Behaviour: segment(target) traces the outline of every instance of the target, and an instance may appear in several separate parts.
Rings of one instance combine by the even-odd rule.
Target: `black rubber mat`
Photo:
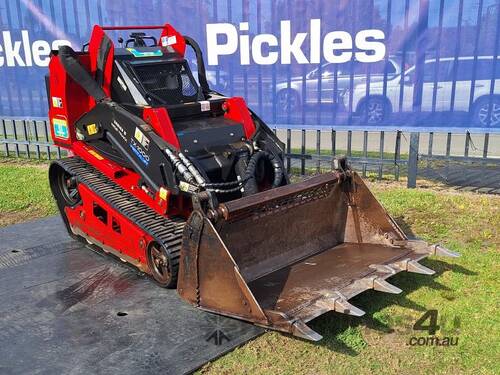
[[[108,256],[104,256],[69,238],[62,222],[57,216],[0,229],[0,374],[148,374],[152,373],[173,374],[190,373],[212,359],[216,358],[262,333],[262,329],[243,322],[206,313],[196,309],[182,301],[175,290],[162,289],[136,270]]]

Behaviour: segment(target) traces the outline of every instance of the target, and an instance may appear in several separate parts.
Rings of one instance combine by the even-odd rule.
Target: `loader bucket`
[[[423,241],[409,240],[374,197],[357,174],[349,170],[319,175],[302,182],[270,190],[219,205],[219,218],[210,220],[200,210],[195,210],[189,219],[184,232],[179,274],[178,291],[182,298],[205,310],[249,321],[261,326],[317,341],[322,337],[305,324],[325,312],[332,311],[360,316],[365,313],[348,302],[350,298],[368,289],[398,294],[401,290],[385,281],[399,271],[407,271],[433,275],[433,271],[419,264],[419,260],[431,254],[456,255],[438,245],[430,246]]]

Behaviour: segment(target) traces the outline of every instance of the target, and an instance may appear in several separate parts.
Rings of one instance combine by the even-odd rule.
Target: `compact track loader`
[[[457,255],[440,246],[407,238],[344,159],[336,159],[330,172],[291,185],[283,167],[284,146],[260,118],[247,107],[242,98],[225,96],[210,89],[207,83],[201,50],[195,41],[166,26],[94,27],[89,43],[78,53],[66,45],[52,52],[47,80],[52,138],[57,146],[67,148],[70,157],[52,163],[49,171],[51,188],[68,231],[75,238],[85,240],[135,266],[164,287],[176,288],[183,299],[202,309],[252,322],[258,325],[317,341],[322,337],[305,324],[329,310],[361,317],[364,312],[347,301],[367,289],[390,293],[402,292],[385,280],[399,271],[434,274],[417,262],[428,255]],[[185,56],[186,48],[191,48],[196,56],[198,83],[194,78]],[[121,32],[134,30],[126,41],[120,36],[117,47],[104,31]],[[159,38],[145,34],[144,30],[161,30]]]

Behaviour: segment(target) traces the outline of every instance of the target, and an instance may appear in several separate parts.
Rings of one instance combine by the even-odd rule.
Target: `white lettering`
[[[11,36],[9,31],[3,31],[4,46],[5,52],[5,58],[8,66],[12,67],[17,65],[22,67],[26,66],[20,55],[21,41],[17,41],[12,44]]]
[[[240,52],[241,50],[240,57],[240,61],[241,65],[249,65],[250,63],[250,46],[249,35],[241,35],[240,38]],[[247,31],[249,30],[249,26],[248,22],[243,22],[241,23],[240,24],[240,31]]]
[[[263,44],[266,44],[270,47],[278,45],[278,39],[274,35],[270,34],[262,34],[255,36],[252,42],[252,55],[253,59],[256,64],[265,65],[271,65],[277,62],[279,57],[278,52],[269,52],[267,56],[264,56],[262,49]]]
[[[377,29],[361,30],[355,36],[345,31],[338,30],[327,33],[322,41],[321,19],[311,19],[308,32],[302,32],[292,35],[291,21],[285,20],[280,22],[279,38],[272,34],[259,34],[254,36],[247,34],[250,28],[248,22],[241,22],[238,27],[228,23],[212,24],[207,24],[207,51],[209,65],[218,65],[220,56],[228,56],[239,52],[241,65],[248,65],[253,62],[260,65],[271,65],[279,61],[283,64],[292,64],[292,58],[299,64],[320,64],[323,59],[330,63],[344,63],[352,60],[354,54],[358,61],[369,63],[383,60],[386,53],[386,47],[384,43],[385,35],[383,31]],[[306,57],[302,48],[307,43],[309,47],[309,56]]]
[[[320,53],[321,47],[320,49],[321,43],[321,19],[312,19],[310,23],[311,23],[310,52],[310,64],[319,64],[321,58]]]
[[[43,40],[36,40],[33,44],[32,48],[33,52],[33,60],[36,66],[37,65],[43,67],[47,67],[49,64],[50,58],[48,57],[51,51],[49,43]]]
[[[206,24],[208,65],[218,65],[219,56],[224,55],[230,55],[236,52],[238,48],[238,31],[232,24],[226,23],[222,23],[218,24]],[[226,43],[218,44],[218,35],[224,35],[228,38]]]
[[[367,51],[371,51],[374,53],[369,54],[366,52],[356,52],[356,59],[361,62],[368,63],[376,62],[381,60],[385,57],[386,51],[386,47],[384,43],[370,40],[370,39],[377,40],[385,40],[385,33],[381,30],[373,29],[368,30],[363,30],[357,33],[355,40],[355,43],[358,49]]]
[[[307,36],[307,33],[297,33],[294,39],[292,41],[291,32],[291,21],[281,21],[281,64],[290,64],[292,55],[294,56],[296,61],[300,64],[308,64],[308,61],[301,48],[301,47]]]
[[[56,40],[52,42],[52,45],[48,42],[44,40],[36,40],[31,43],[30,35],[28,30],[21,30],[20,36],[20,40],[14,40],[10,31],[6,30],[0,34],[3,38],[3,42],[0,38],[0,67],[4,66],[11,67],[29,67],[34,66],[47,67],[49,64],[50,59],[49,57],[51,49],[57,50],[60,46],[65,45],[71,46],[70,42],[66,40]]]
[[[326,61],[330,63],[342,63],[350,61],[352,58],[352,39],[350,34],[344,31],[334,31],[327,34],[324,39],[323,49],[323,53]],[[343,51],[339,54],[335,54],[339,51]]]
[[[30,44],[29,38],[29,34],[27,30],[23,30],[21,31],[23,47],[25,56],[25,62],[26,66],[32,66],[32,60]]]

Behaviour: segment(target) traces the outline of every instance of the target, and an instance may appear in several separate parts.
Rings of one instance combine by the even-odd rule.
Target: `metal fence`
[[[54,145],[51,137],[49,124],[47,120],[23,120],[1,119],[0,143],[3,147],[3,155],[7,157],[23,157],[31,159],[45,159],[50,160],[56,158],[60,158],[66,155],[66,151]]]
[[[485,133],[452,133],[389,131],[359,131],[336,129],[303,129],[278,127],[273,130],[285,144],[286,152],[285,164],[288,172],[297,175],[307,175],[320,173],[331,168],[331,161],[334,156],[346,155],[355,169],[365,177],[396,180],[406,179],[408,187],[416,187],[418,177],[442,181],[449,184],[490,193],[500,193],[500,135]],[[52,143],[48,120],[26,120],[2,119],[1,123],[0,138],[2,156],[46,160],[67,156],[67,152]]]
[[[219,64],[207,67],[211,85],[231,96],[243,96],[264,120],[271,124],[293,124],[299,127],[310,124],[361,126],[371,119],[383,125],[434,127],[462,126],[464,130],[473,127],[500,128],[500,65],[497,61],[500,49],[500,0],[347,0],[340,2],[328,1],[250,0],[148,1],[120,0],[110,1],[94,0],[72,1],[48,0],[33,1],[17,0],[0,0],[0,26],[16,44],[23,39],[21,34],[24,30],[30,33],[32,42],[36,38],[51,40],[57,37],[71,41],[77,49],[88,40],[93,24],[117,25],[172,22],[179,30],[196,38],[207,56],[206,24],[229,23],[236,26],[248,21],[248,34],[251,39],[263,33],[280,36],[280,21],[290,21],[292,34],[309,32],[311,19],[319,19],[322,23],[320,41],[332,30],[343,30],[353,36],[361,30],[374,29],[384,31],[385,59],[376,63],[360,64],[355,60],[330,65],[323,56],[307,64],[296,62],[259,65],[252,60],[249,65],[242,65],[239,51],[220,58]],[[23,56],[2,67],[2,92],[0,96],[0,116],[45,116],[47,103],[43,77],[46,73],[46,67],[28,65]],[[310,56],[312,43],[306,42],[303,46],[304,56]],[[377,103],[367,110],[368,98]],[[413,66],[413,73],[398,75]],[[488,68],[483,67],[484,57],[488,58]]]

